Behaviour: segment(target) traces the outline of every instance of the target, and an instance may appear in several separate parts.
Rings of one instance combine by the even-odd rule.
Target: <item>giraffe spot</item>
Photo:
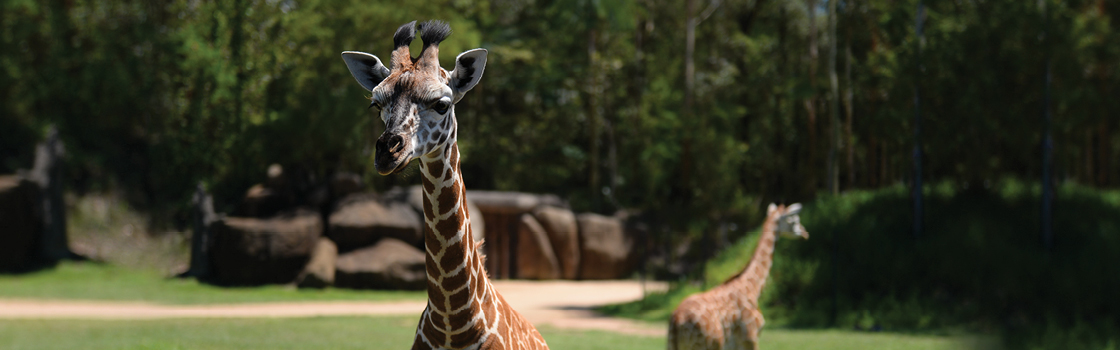
[[[438,311],[446,313],[447,310],[442,309],[441,301],[445,299],[444,291],[435,283],[430,280],[428,282],[428,296],[429,300],[438,301],[431,303]]]
[[[452,335],[449,343],[446,347],[453,349],[463,349],[478,342],[481,337],[481,333],[476,329],[470,329],[461,333]]]
[[[432,321],[433,319],[439,317],[434,315],[427,318],[427,323],[423,325],[421,331],[431,344],[432,345],[438,347],[442,345],[444,338],[443,334],[438,330],[436,329],[435,325]]]
[[[450,329],[448,324],[445,321],[443,316],[433,312],[429,315],[429,319],[432,326],[434,326],[439,333],[444,333]],[[442,339],[444,338],[441,334],[438,339]]]
[[[449,317],[449,329],[456,330],[461,329],[469,324],[473,316],[472,310],[468,309],[458,313],[454,314]]]
[[[444,220],[440,221],[436,224],[435,230],[437,234],[445,239],[449,239],[454,236],[458,234],[458,230],[462,225],[462,218],[452,216]]]
[[[426,164],[428,169],[427,170],[427,174],[433,178],[438,178],[438,175],[442,174],[445,170],[445,166],[444,162],[437,160]],[[434,185],[432,191],[434,193]]]
[[[437,279],[441,274],[439,271],[433,256],[429,254],[426,254],[426,269],[427,275]]]
[[[437,201],[439,206],[437,213],[441,215],[450,211],[458,203],[459,189],[459,181],[454,181],[451,186],[443,189],[438,197]],[[439,230],[442,235],[448,235],[449,231]]]
[[[463,246],[463,242],[453,244],[447,248],[442,257],[440,262],[440,266],[445,272],[449,272],[466,263],[465,258],[465,250]],[[442,285],[448,286],[449,285],[460,286],[466,282],[467,273],[469,273],[469,269],[465,269],[455,276],[444,276],[445,280]]]
[[[468,304],[471,294],[470,288],[463,288],[456,292],[455,292],[448,296],[447,300],[449,300],[448,311],[456,310]],[[455,284],[453,285],[445,283],[444,286],[449,290],[460,287],[464,284]],[[465,311],[458,314],[470,314],[469,310]],[[456,325],[457,327],[463,324],[457,324],[453,321],[452,323]]]
[[[505,349],[505,345],[500,342],[497,336],[491,336],[486,338],[483,342],[482,346],[479,347],[479,349]]]
[[[451,180],[453,176],[453,172],[450,168],[444,173],[443,177],[443,181],[447,181]]]
[[[458,149],[457,144],[452,144],[449,156],[449,163],[457,167],[459,163],[459,153]]]
[[[435,184],[426,177],[422,177],[422,185],[425,193],[433,193],[435,189]],[[442,163],[440,166],[441,172],[442,170]],[[427,195],[424,196],[427,202]],[[431,207],[431,205],[428,206]]]

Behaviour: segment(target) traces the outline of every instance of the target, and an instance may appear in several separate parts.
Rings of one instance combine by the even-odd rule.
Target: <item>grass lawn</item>
[[[0,321],[0,348],[12,350],[25,349],[307,349],[402,349],[410,345],[417,317],[337,317],[278,319],[204,319],[124,321],[74,321],[40,320]],[[763,340],[767,349],[987,349],[995,345],[990,338],[965,337],[921,336],[829,330],[789,330],[778,329],[764,331]],[[629,349],[665,349],[665,337],[632,336],[606,332],[565,330],[545,327],[540,330],[552,348],[558,350]]]
[[[9,275],[0,275],[0,298],[69,299],[81,300],[136,301],[170,304],[244,303],[345,300],[385,301],[396,300],[424,300],[425,293],[417,291],[364,291],[337,289],[315,290],[298,290],[292,287],[274,286],[232,288],[214,286],[200,283],[193,279],[167,278],[154,271],[135,270],[101,263],[83,262],[64,262],[53,268],[25,274]]]

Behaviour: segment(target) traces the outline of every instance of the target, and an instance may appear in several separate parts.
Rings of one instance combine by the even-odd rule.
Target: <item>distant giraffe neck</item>
[[[425,219],[424,236],[427,259],[426,264],[428,283],[428,306],[418,325],[417,344],[424,343],[433,348],[462,348],[479,342],[494,322],[496,312],[484,312],[494,304],[494,290],[487,277],[471,231],[464,186],[459,171],[459,152],[452,133],[450,142],[434,152],[421,158],[420,168],[423,175],[424,211]]]
[[[770,269],[772,265],[773,255],[777,238],[777,219],[781,216],[775,213],[768,216],[762,228],[758,243],[750,261],[743,271],[731,282],[741,289],[747,292],[743,294],[749,300],[751,305],[758,305],[758,300],[769,274]]]

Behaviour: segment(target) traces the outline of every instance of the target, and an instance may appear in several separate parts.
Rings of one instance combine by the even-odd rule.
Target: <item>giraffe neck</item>
[[[779,215],[775,214],[768,217],[762,228],[758,243],[750,261],[740,275],[734,278],[733,282],[746,289],[745,297],[748,298],[751,305],[758,305],[758,300],[769,274],[772,263],[774,250],[777,239],[776,231],[777,229],[777,219]]]
[[[490,317],[486,317],[483,307],[493,302],[494,292],[482,264],[482,258],[473,239],[463,183],[459,170],[459,152],[452,132],[450,141],[440,149],[422,157],[420,165],[423,176],[424,210],[425,220],[424,235],[428,284],[428,305],[419,327],[417,337],[434,348],[462,348],[479,341],[485,330]]]

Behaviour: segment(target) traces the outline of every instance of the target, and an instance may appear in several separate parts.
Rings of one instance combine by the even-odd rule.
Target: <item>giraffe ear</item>
[[[481,48],[466,51],[462,53],[456,58],[454,70],[450,73],[451,77],[449,83],[453,93],[453,103],[459,102],[465,93],[470,90],[480,81],[485,67],[487,55],[487,50]]]
[[[367,90],[371,91],[383,80],[391,73],[377,57],[369,53],[354,51],[346,51],[342,53],[342,57],[353,77]]]
[[[801,204],[799,203],[795,203],[791,205],[786,209],[785,215],[794,215],[799,213],[801,209]]]

